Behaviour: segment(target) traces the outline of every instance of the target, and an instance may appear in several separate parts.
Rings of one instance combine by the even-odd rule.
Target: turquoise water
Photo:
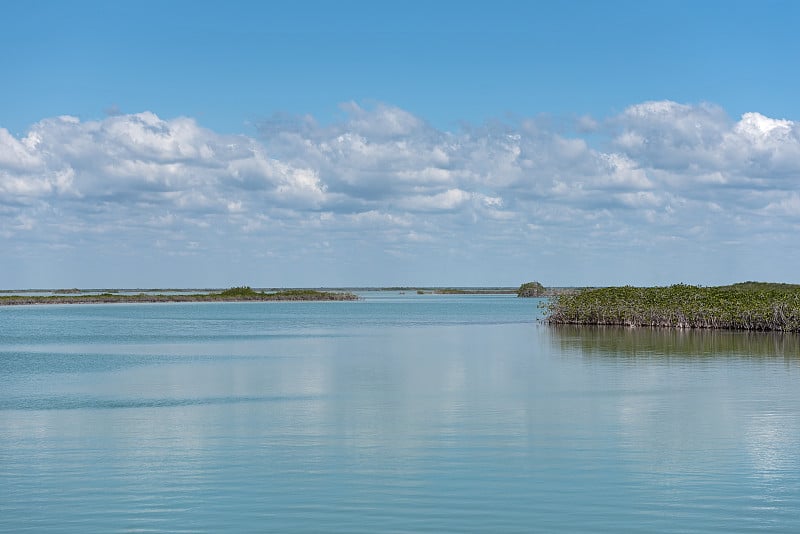
[[[360,302],[42,306],[0,308],[0,532],[695,532],[800,531],[800,347],[797,336],[741,333],[550,327],[536,323],[537,301],[509,296],[457,296],[366,293]]]

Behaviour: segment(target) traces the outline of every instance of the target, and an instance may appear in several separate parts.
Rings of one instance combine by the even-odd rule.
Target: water
[[[0,532],[695,532],[800,531],[800,347],[797,336],[740,333],[549,327],[535,323],[538,301],[507,296],[459,296],[365,293],[361,302],[41,306],[0,308]]]

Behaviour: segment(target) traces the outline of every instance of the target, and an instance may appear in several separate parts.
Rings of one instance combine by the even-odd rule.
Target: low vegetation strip
[[[747,282],[728,286],[707,287],[679,284],[666,287],[611,287],[581,290],[575,293],[558,295],[545,304],[546,321],[552,324],[576,324],[698,328],[714,328],[742,330],[800,332],[800,285]]]
[[[435,294],[444,295],[492,295],[513,294],[517,292],[510,288],[467,288],[469,289],[461,288],[438,288],[431,291]]]
[[[347,292],[334,292],[305,289],[294,289],[271,292],[256,291],[247,286],[231,288],[220,292],[199,293],[151,294],[142,293],[132,294],[103,293],[99,294],[59,294],[48,296],[14,295],[0,296],[0,305],[66,304],[130,303],[192,302],[235,302],[258,301],[341,301],[358,300],[357,295]]]

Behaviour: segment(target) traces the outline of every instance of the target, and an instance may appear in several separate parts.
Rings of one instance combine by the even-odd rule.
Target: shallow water
[[[667,532],[800,531],[800,360],[797,336],[716,332],[550,327],[536,323],[537,301],[506,296],[460,296],[365,293],[361,302],[41,306],[0,308],[0,530],[10,532],[212,532],[225,531],[326,532],[590,532],[653,531]]]

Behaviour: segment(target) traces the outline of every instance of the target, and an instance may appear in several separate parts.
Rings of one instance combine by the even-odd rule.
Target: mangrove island
[[[542,304],[546,314],[544,321],[551,324],[639,326],[690,328],[713,328],[737,330],[800,332],[800,285],[753,282],[744,282],[732,285],[708,287],[679,284],[663,287],[612,287],[583,289],[572,293],[561,294]]]
[[[67,292],[56,292],[52,295],[0,295],[0,305],[68,304],[138,303],[187,302],[235,302],[268,301],[352,301],[360,298],[351,292],[337,292],[308,289],[288,289],[268,292],[255,290],[248,286],[239,286],[220,291],[211,291],[204,293],[173,292],[169,293],[85,293],[75,294],[73,289]]]

